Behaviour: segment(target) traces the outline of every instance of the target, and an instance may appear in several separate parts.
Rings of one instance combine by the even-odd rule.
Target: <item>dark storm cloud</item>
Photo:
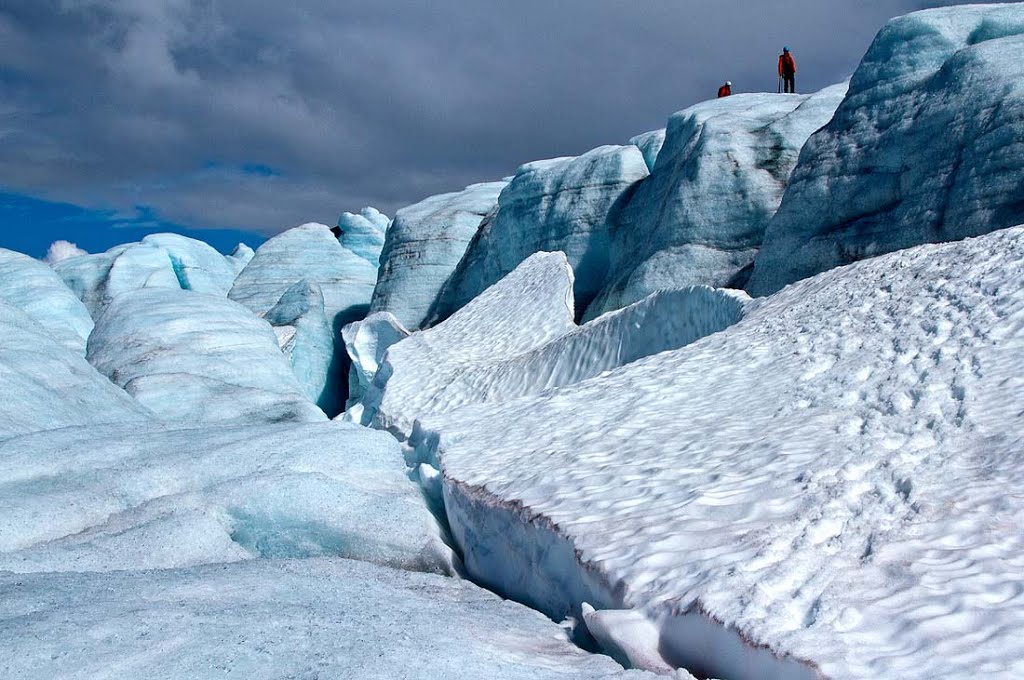
[[[307,220],[333,221],[339,212],[371,204],[388,211],[434,193],[510,174],[521,161],[576,153],[662,126],[669,113],[711,96],[722,80],[731,79],[737,92],[775,89],[775,59],[782,44],[791,44],[800,64],[799,88],[808,92],[848,77],[880,25],[891,16],[926,7],[953,3],[906,0],[745,0],[725,3],[684,0],[347,1],[311,0],[272,3],[231,0],[5,0],[0,7],[0,188],[85,206],[133,212],[142,205],[161,218],[189,226],[247,228],[270,232]]]

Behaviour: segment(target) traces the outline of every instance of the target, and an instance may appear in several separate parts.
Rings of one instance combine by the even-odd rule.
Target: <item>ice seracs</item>
[[[362,422],[365,410],[364,404],[378,404],[380,400],[380,387],[373,381],[388,348],[407,337],[411,334],[389,312],[376,312],[361,321],[350,324],[344,328],[342,334],[351,364],[349,375],[349,398],[346,406],[345,419],[354,422]]]
[[[419,203],[399,210],[387,234],[380,260],[380,268],[370,312],[389,312],[406,328],[413,330],[420,328],[436,306],[441,289],[452,274],[484,219],[496,206],[499,194],[507,186],[507,181],[474,184],[461,191],[430,197]]]
[[[612,230],[637,184],[649,175],[643,155],[635,145],[599,147],[575,158],[564,158],[532,162],[521,167],[499,197],[497,213],[482,224],[442,294],[437,316],[443,318],[460,308],[514,269],[534,252],[564,251],[575,273],[575,297],[582,311],[604,284],[608,272]]]
[[[342,245],[374,266],[378,266],[386,232],[391,220],[374,207],[366,207],[357,214],[346,212],[341,215],[338,222],[338,226],[341,232],[340,238]]]
[[[750,265],[760,246],[768,222],[778,208],[801,147],[811,134],[828,122],[842,98],[847,86],[839,85],[808,96],[759,94],[737,95],[699,104],[671,116],[650,177],[641,183],[618,219],[610,246],[612,264],[600,294],[585,315],[589,319],[640,300],[656,290],[689,286],[740,287],[745,282],[739,274]],[[635,141],[649,158],[658,142],[657,132]]]
[[[771,293],[789,283],[839,265],[923,243],[949,241],[1019,224],[1024,218],[1024,64],[1019,57],[1024,50],[1024,5],[1008,4],[945,8],[916,13],[892,20],[881,30],[853,77],[848,94],[831,122],[807,141],[781,207],[768,228],[748,289],[757,296]]]
[[[511,401],[471,406],[422,418],[416,440],[421,458],[439,464],[449,524],[471,574],[500,592],[530,603],[557,618],[590,603],[596,610],[639,609],[659,632],[641,652],[721,678],[929,678],[968,675],[983,667],[988,678],[1017,678],[1024,670],[1024,593],[1018,585],[1024,538],[1011,529],[1024,520],[1024,497],[1006,492],[1024,482],[1021,460],[1024,336],[1024,228],[1013,228],[963,242],[919,247],[864,261],[799,282],[754,305],[738,324],[683,348],[649,357],[588,381]]]
[[[25,255],[0,248],[0,301],[22,310],[37,322],[62,345],[84,357],[87,338],[93,327],[93,321],[87,308],[47,265]]]
[[[163,419],[191,424],[234,421],[252,422],[311,421],[324,420],[326,415],[309,400],[295,377],[270,325],[242,306],[224,298],[176,289],[154,288],[124,293],[113,300],[99,319],[88,343],[88,359],[97,369]]]

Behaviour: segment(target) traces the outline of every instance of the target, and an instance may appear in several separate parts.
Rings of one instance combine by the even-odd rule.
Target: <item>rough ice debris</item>
[[[443,318],[460,308],[511,271],[534,252],[563,251],[575,273],[574,292],[578,306],[583,311],[605,283],[608,272],[612,230],[637,184],[649,175],[643,155],[636,146],[601,146],[578,157],[533,162],[522,166],[499,197],[497,213],[483,224],[442,294],[437,316]]]
[[[182,289],[222,296],[226,295],[236,275],[234,264],[206,243],[175,234],[153,234],[145,237],[141,242],[118,246],[100,254],[84,255],[63,260],[55,265],[54,269],[88,308],[94,319],[98,319],[107,305],[120,294],[144,288],[159,288]]]
[[[341,240],[342,245],[374,266],[378,266],[385,239],[385,234],[390,223],[390,219],[373,207],[366,207],[357,214],[346,212],[339,217],[338,226],[342,231]]]
[[[853,77],[849,93],[830,124],[811,138],[803,151],[780,210],[770,225],[748,289],[756,295],[768,294],[791,282],[843,264],[922,243],[949,241],[1012,226],[1024,221],[1024,35],[1024,4],[1006,4],[948,8],[915,13],[891,21],[882,29]]]
[[[313,559],[297,561],[267,560],[167,571],[66,574],[0,575],[0,676],[25,680],[68,678],[111,680],[132,677],[165,680],[235,677],[257,680],[288,678],[347,678],[367,680],[462,678],[501,678],[505,680],[587,680],[655,677],[623,669],[609,658],[584,652],[571,644],[556,624],[520,605],[506,601],[466,581],[425,574],[400,571],[348,560]]]
[[[52,265],[71,257],[88,254],[86,251],[78,247],[77,244],[69,242],[65,240],[57,240],[50,244],[44,260],[48,264]]]
[[[578,612],[583,601],[598,610],[641,609],[661,632],[648,652],[707,675],[730,678],[811,678],[849,679],[967,677],[984,668],[986,677],[1009,680],[1024,675],[1024,594],[1019,580],[1024,556],[1024,495],[1007,492],[1024,484],[1024,421],[1018,415],[1024,399],[1024,227],[954,243],[919,247],[864,261],[799,282],[760,302],[727,331],[585,382],[515,401],[472,406],[421,421],[423,456],[440,462],[449,524],[470,572],[503,593],[536,605],[555,617]]]
[[[139,422],[151,419],[152,415],[99,373],[77,352],[58,342],[47,330],[21,310],[0,302],[0,373],[3,377],[4,398],[0,402],[0,440],[18,434],[73,426],[117,422]]]
[[[483,364],[491,364],[523,354],[571,331],[575,326],[573,319],[572,272],[563,253],[536,253],[500,282],[486,291],[438,327],[416,333],[390,347],[374,377],[373,387],[364,403],[363,421],[387,429],[401,438],[408,437],[415,419],[445,405],[433,403],[439,392],[461,373]]]
[[[93,327],[93,321],[86,307],[52,270],[49,266],[23,254],[0,248],[0,302],[19,308],[37,322],[58,342],[72,351],[84,356],[87,338]]]
[[[287,290],[273,308],[264,315],[264,319],[275,328],[281,349],[288,358],[293,370],[307,397],[319,406],[330,418],[341,412],[344,401],[342,392],[339,388],[345,379],[343,366],[335,357],[333,328],[325,313],[323,296],[320,287],[303,279]]]
[[[637,301],[659,289],[704,285],[715,287],[742,287],[737,275],[752,263],[769,220],[778,208],[801,147],[811,134],[830,120],[847,87],[841,84],[810,96],[760,94],[738,95],[698,104],[672,116],[651,176],[639,186],[617,224],[611,246],[612,262],[607,284],[586,314],[587,319]]]
[[[89,363],[163,419],[195,424],[236,420],[248,422],[313,421],[325,419],[324,413],[307,398],[278,345],[277,337],[267,322],[252,315],[249,310],[225,298],[179,290],[158,288],[138,290],[118,296],[101,316],[88,342]]]
[[[416,485],[408,479],[398,441],[385,434],[341,423],[321,423],[184,429],[126,426],[70,428],[0,441],[0,571],[98,571],[170,568],[262,558],[346,557],[399,568],[446,573],[452,572],[452,556]]]
[[[362,402],[378,403],[380,398],[379,394],[369,394],[377,389],[374,385],[374,378],[388,348],[409,336],[409,332],[389,312],[378,312],[370,315],[364,320],[350,324],[344,328],[342,334],[351,365],[349,376],[349,399],[346,405],[346,419],[355,422],[363,422],[364,407]]]
[[[506,181],[472,185],[462,191],[431,197],[417,204],[399,210],[387,234],[380,260],[380,270],[370,312],[391,312],[404,327],[413,330],[420,328],[436,305],[440,291],[458,264],[485,217],[496,207],[499,194],[507,185]]]

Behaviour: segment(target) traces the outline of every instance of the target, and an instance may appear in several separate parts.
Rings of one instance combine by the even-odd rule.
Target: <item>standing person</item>
[[[783,80],[784,84],[784,92],[789,93],[795,93],[795,84],[796,64],[788,46],[786,46],[779,58],[779,63],[778,67],[779,75]]]
[[[724,85],[719,88],[718,93],[718,98],[729,97],[732,93],[731,89],[732,85],[731,81],[727,81]]]

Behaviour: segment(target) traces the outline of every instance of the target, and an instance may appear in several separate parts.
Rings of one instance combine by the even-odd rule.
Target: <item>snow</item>
[[[373,207],[366,207],[357,214],[346,212],[341,215],[338,222],[338,227],[342,230],[341,241],[343,246],[376,267],[378,266],[385,239],[385,234],[390,224],[390,219]]]
[[[0,302],[0,373],[3,377],[4,397],[0,402],[0,440],[19,434],[64,427],[115,422],[143,422],[151,418],[151,414],[101,375],[80,354],[57,341],[47,330],[21,310]]]
[[[88,343],[88,359],[97,369],[163,419],[191,423],[242,421],[251,423],[324,420],[324,413],[308,400],[279,347],[277,338],[269,324],[239,305],[224,298],[177,289],[149,288],[124,293],[113,300],[99,319]]]
[[[363,422],[388,430],[400,438],[406,438],[411,431],[414,419],[431,411],[437,393],[460,374],[477,366],[499,362],[525,353],[567,333],[575,327],[572,291],[573,275],[564,254],[560,253],[537,253],[529,258],[514,271],[439,326],[413,334],[389,347],[374,377],[373,386],[364,399]]]
[[[586,601],[597,611],[634,609],[653,624],[647,633],[634,617],[616,632],[614,615],[604,616],[604,638],[625,640],[634,655],[729,679],[815,677],[845,679],[965,677],[1016,678],[1024,674],[1024,591],[1019,586],[1024,560],[1024,496],[1008,492],[1024,484],[1021,358],[1024,354],[1024,227],[954,243],[913,248],[820,274],[750,306],[741,322],[693,344],[638,361],[591,380],[512,401],[472,406],[420,419],[415,459],[440,465],[447,517],[467,568],[479,581],[555,616],[581,615]]]
[[[20,309],[37,322],[58,342],[72,351],[84,356],[87,338],[93,327],[93,322],[87,309],[55,273],[45,264],[25,255],[5,249],[0,249],[0,301]]]
[[[453,572],[452,556],[417,487],[408,479],[398,442],[386,434],[341,423],[321,423],[187,429],[127,426],[70,428],[0,441],[0,572],[141,570],[172,568],[263,558],[345,557],[398,568],[445,573]]]
[[[349,374],[349,400],[346,406],[345,418],[349,421],[363,423],[364,406],[363,401],[376,404],[380,400],[379,389],[374,386],[374,379],[388,348],[407,337],[411,334],[389,312],[378,312],[370,315],[364,320],[350,324],[343,329],[342,333],[351,366]]]
[[[651,177],[640,184],[617,224],[611,245],[612,261],[607,283],[584,317],[589,319],[639,300],[657,290],[698,285],[718,287],[743,287],[741,272],[750,265],[761,244],[766,224],[778,208],[801,147],[811,134],[830,120],[847,87],[841,84],[814,95],[743,94],[701,103],[671,116]]]
[[[143,678],[158,679],[237,677],[258,680],[284,678],[356,678],[367,680],[462,678],[501,678],[505,680],[584,680],[652,677],[635,671],[624,671],[609,658],[586,653],[571,645],[557,626],[535,612],[499,598],[467,582],[434,575],[399,571],[347,560],[316,559],[299,561],[259,561],[172,571],[0,576],[0,675],[26,680]]]
[[[1024,221],[1024,62],[1024,6],[1017,4],[945,8],[916,13],[892,20],[882,29],[852,79],[849,93],[830,124],[811,138],[803,151],[780,210],[770,225],[748,289],[759,295],[774,292],[788,283],[849,262],[924,243],[949,241],[1012,226]]]
[[[94,319],[98,319],[107,305],[120,294],[144,288],[159,288],[182,289],[222,296],[228,293],[237,272],[231,261],[203,242],[175,234],[154,234],[145,237],[141,242],[118,246],[102,254],[84,255],[65,259],[55,264],[54,269],[89,310]]]
[[[44,260],[48,264],[52,265],[71,257],[88,254],[86,251],[78,247],[77,244],[64,240],[57,240],[50,244]]]
[[[342,326],[363,316],[370,301],[376,277],[376,267],[343,246],[324,224],[308,223],[288,230],[265,242],[256,252],[255,256],[238,276],[228,295],[230,299],[245,305],[260,316],[273,308],[288,289],[303,279],[318,286],[322,291],[327,318],[339,332]]]
[[[563,251],[576,275],[574,294],[580,310],[584,309],[604,284],[608,272],[612,229],[636,185],[649,175],[643,155],[636,146],[601,146],[576,158],[565,158],[529,163],[521,167],[499,197],[497,213],[483,224],[442,294],[437,317],[444,318],[460,308],[511,271],[534,252]]]
[[[279,345],[291,364],[294,373],[302,387],[307,398],[315,403],[331,418],[341,412],[343,404],[341,386],[345,380],[343,366],[335,357],[333,325],[328,321],[324,308],[324,298],[319,286],[302,279],[286,291],[275,306],[263,318],[272,325],[278,334]]]
[[[399,210],[387,234],[380,260],[380,268],[370,312],[390,312],[406,328],[415,330],[421,327],[433,311],[442,288],[455,269],[486,216],[494,210],[500,193],[509,182],[502,181],[471,185],[462,191],[430,197],[419,203]]]

